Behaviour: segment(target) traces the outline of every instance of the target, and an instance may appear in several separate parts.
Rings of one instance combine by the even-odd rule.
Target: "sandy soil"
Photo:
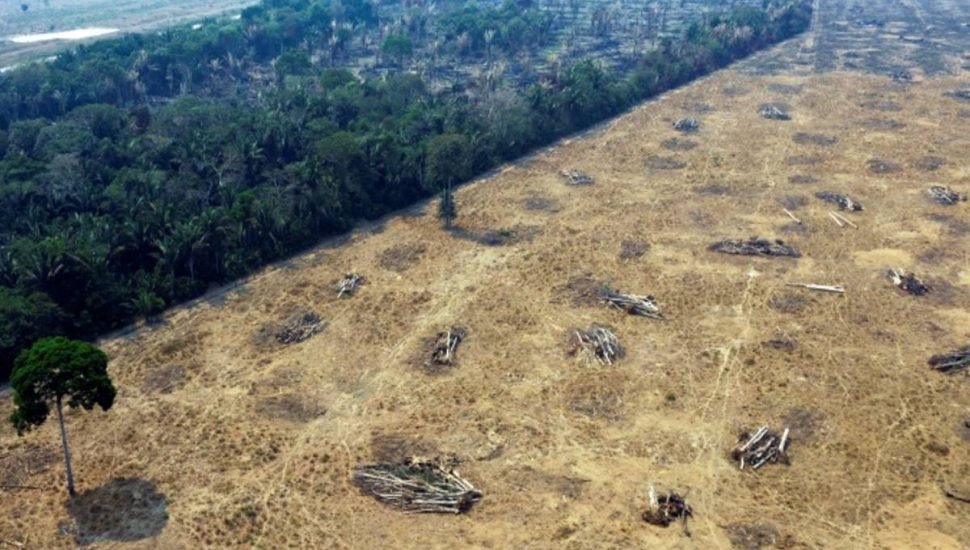
[[[937,182],[970,194],[969,105],[944,94],[969,85],[966,77],[938,75],[908,85],[857,72],[762,71],[778,57],[808,51],[811,35],[648,103],[586,137],[571,139],[458,192],[460,234],[443,232],[431,204],[386,220],[258,274],[227,293],[168,314],[162,324],[103,341],[120,394],[112,411],[67,415],[81,498],[68,504],[54,423],[23,438],[0,431],[0,484],[37,487],[0,492],[0,538],[38,548],[72,547],[77,541],[98,548],[719,548],[970,548],[970,505],[945,497],[942,487],[965,487],[970,474],[970,387],[966,376],[945,376],[926,366],[930,355],[970,343],[970,203],[945,208],[928,200],[925,188]],[[411,516],[358,493],[348,480],[355,464],[410,455],[456,455],[462,473],[486,495],[466,516]],[[666,322],[635,318],[597,305],[575,306],[562,287],[584,273],[627,291],[653,294],[667,313]],[[727,457],[740,431],[761,424],[792,427],[791,464],[741,472]],[[564,333],[593,323],[610,324],[628,351],[613,367],[592,366],[565,355]],[[641,522],[649,484],[688,492],[695,514],[690,539],[678,528],[659,529]],[[469,329],[455,368],[431,375],[414,364],[426,338],[454,324]],[[740,258],[707,251],[714,240],[756,235],[784,239],[804,253],[800,259]],[[327,329],[303,343],[283,347],[259,336],[261,328],[309,309],[327,320]],[[848,192],[866,208],[849,215],[859,229],[836,226],[815,191]],[[891,266],[913,271],[933,285],[932,294],[914,298],[891,286],[884,273]],[[329,285],[349,269],[364,274],[369,283],[352,299],[338,300]],[[786,103],[794,120],[770,121],[756,115],[760,104]],[[843,296],[785,287],[789,281],[844,285]],[[580,169],[597,179],[593,186],[567,187],[558,171]],[[699,133],[680,137],[670,123],[687,114],[701,120]],[[490,246],[473,237],[504,229],[509,237]],[[899,165],[897,171],[874,173],[868,165],[875,158]],[[663,143],[676,136],[697,143],[693,149]],[[776,349],[768,341],[794,339],[794,349]],[[926,157],[943,158],[943,165],[928,172]]]

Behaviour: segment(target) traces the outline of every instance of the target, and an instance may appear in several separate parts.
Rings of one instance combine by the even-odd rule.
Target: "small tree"
[[[73,408],[80,407],[90,411],[96,404],[106,411],[112,406],[116,392],[107,372],[107,355],[91,344],[62,337],[51,337],[38,340],[32,347],[21,352],[15,361],[11,380],[15,409],[9,418],[19,436],[42,424],[49,415],[51,402],[55,405],[59,423],[67,474],[68,492],[72,497],[76,495],[70,455],[63,416],[62,401],[66,397],[68,406]]]
[[[406,36],[392,34],[387,37],[384,42],[382,48],[383,53],[396,59],[399,66],[403,66],[404,60],[412,55],[413,51],[413,44],[410,38]]]
[[[457,216],[457,208],[455,203],[451,185],[449,184],[444,187],[440,194],[440,199],[438,207],[438,214],[439,218],[443,219],[445,223],[445,227],[450,229],[452,222]]]

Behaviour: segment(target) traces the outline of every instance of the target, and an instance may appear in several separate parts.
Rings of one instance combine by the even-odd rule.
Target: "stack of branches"
[[[467,512],[484,495],[452,469],[452,465],[440,460],[424,461],[416,459],[407,459],[399,463],[356,466],[353,476],[353,482],[363,491],[372,495],[382,502],[412,513],[449,513],[456,514]]]
[[[658,320],[663,319],[662,313],[660,309],[656,304],[653,297],[648,295],[646,296],[623,293],[618,291],[614,291],[608,288],[604,288],[602,292],[602,299],[610,306],[623,310],[632,315],[639,315]]]
[[[675,521],[679,520],[683,521],[683,528],[686,535],[690,536],[687,526],[687,519],[692,516],[692,508],[686,503],[686,495],[682,497],[674,491],[658,497],[652,484],[649,492],[650,508],[643,512],[641,516],[645,522],[665,528]]]
[[[700,126],[699,122],[695,119],[690,117],[680,119],[673,123],[673,127],[677,130],[686,133],[690,133],[695,132],[699,130]]]
[[[577,170],[564,170],[560,173],[566,178],[568,184],[573,185],[590,185],[594,183],[593,178],[582,172]]]
[[[458,327],[453,327],[445,331],[440,333],[435,337],[429,365],[448,366],[453,365],[455,360],[455,355],[458,345],[462,342],[466,335],[466,329]]]
[[[759,108],[758,114],[767,119],[785,121],[791,120],[791,116],[785,111],[774,105],[769,104]]]
[[[587,331],[574,330],[574,343],[571,353],[581,352],[598,363],[606,365],[611,365],[618,359],[624,356],[625,352],[615,335],[609,327],[597,325],[592,325]]]
[[[889,277],[895,286],[913,295],[919,296],[924,295],[930,292],[930,288],[911,273],[906,273],[902,270],[893,268],[888,271]]]
[[[784,464],[788,463],[787,449],[789,441],[789,431],[787,427],[780,436],[766,426],[762,426],[755,431],[753,435],[746,433],[742,433],[739,438],[739,445],[732,451],[731,458],[739,463],[740,469],[744,469],[746,465],[751,465],[752,469],[757,469],[768,463],[776,463],[780,461]]]
[[[962,348],[948,353],[933,356],[929,361],[930,366],[936,370],[948,374],[954,374],[958,372],[967,370],[970,366],[970,346],[966,346]]]
[[[836,193],[827,191],[820,191],[815,193],[816,197],[824,201],[838,205],[841,210],[854,211],[863,211],[863,206],[846,195]]]
[[[950,206],[955,204],[958,202],[967,200],[967,197],[959,194],[947,186],[936,185],[929,188],[928,192],[931,198],[938,203],[945,206]]]
[[[355,272],[344,274],[344,277],[336,282],[333,286],[338,293],[338,297],[350,297],[354,295],[359,288],[361,286],[366,283],[366,279],[357,273]]]
[[[275,336],[278,342],[282,344],[290,344],[302,342],[325,329],[326,324],[319,316],[312,312],[309,312],[298,316],[277,330]]]
[[[753,237],[747,240],[725,240],[714,243],[709,248],[710,250],[727,254],[754,256],[771,256],[790,257],[797,258],[801,256],[800,252],[792,246],[787,245],[781,240],[774,241]]]

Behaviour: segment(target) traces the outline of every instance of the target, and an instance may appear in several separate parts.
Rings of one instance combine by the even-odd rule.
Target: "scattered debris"
[[[433,341],[430,359],[427,366],[450,366],[454,364],[455,360],[455,353],[459,345],[464,339],[466,335],[466,330],[459,327],[453,327],[445,331],[437,334]]]
[[[574,329],[574,340],[571,355],[581,351],[590,358],[604,365],[611,365],[625,354],[624,350],[610,327],[594,325],[585,331]]]
[[[359,288],[361,286],[366,283],[366,279],[355,272],[344,274],[344,277],[335,283],[334,287],[338,292],[338,297],[350,297],[354,295]]]
[[[757,237],[753,237],[747,240],[725,240],[714,243],[709,248],[710,250],[728,254],[754,256],[766,256],[789,257],[797,258],[801,256],[800,252],[792,246],[787,245],[781,240],[772,241],[767,239],[761,239]]]
[[[412,513],[448,513],[457,514],[466,512],[484,496],[452,468],[453,465],[441,460],[423,461],[416,459],[407,459],[399,463],[357,466],[353,475],[353,482],[363,491],[369,493],[382,502]]]
[[[648,168],[656,170],[679,170],[684,168],[687,166],[686,162],[680,160],[672,156],[659,156],[655,155],[648,158],[646,163]]]
[[[781,436],[771,430],[766,426],[762,426],[755,431],[753,435],[746,433],[740,435],[738,445],[731,454],[733,460],[737,461],[742,471],[748,464],[755,470],[767,463],[779,463],[788,464],[788,459],[786,451],[789,443],[789,429],[785,428]]]
[[[624,240],[621,242],[620,253],[620,258],[624,260],[628,260],[643,257],[650,248],[649,243],[643,241],[631,240]]]
[[[923,283],[911,273],[908,274],[901,270],[893,268],[888,270],[888,275],[895,286],[909,293],[917,296],[921,296],[930,292],[930,288]]]
[[[836,293],[845,293],[845,289],[841,286],[827,285],[816,284],[794,283],[787,283],[786,286],[793,287],[798,287],[813,290],[829,292]]]
[[[945,354],[936,355],[930,358],[929,363],[935,370],[948,374],[953,374],[970,368],[970,346],[966,346],[962,348]]]
[[[908,83],[913,81],[913,75],[909,70],[896,70],[890,73],[890,77],[893,81],[900,82]]]
[[[965,101],[970,101],[970,89],[964,89],[962,90],[956,90],[949,92],[945,93],[944,95],[960,100]]]
[[[843,226],[848,225],[856,229],[859,227],[853,222],[847,218],[838,213],[834,211],[830,211],[828,214],[833,221],[840,227],[845,227]]]
[[[564,170],[560,173],[566,178],[568,184],[573,185],[590,185],[594,183],[593,178],[582,172],[577,170]]]
[[[660,309],[656,304],[653,297],[648,295],[644,296],[624,293],[617,291],[613,291],[607,288],[603,292],[603,300],[609,305],[623,310],[632,315],[639,315],[655,319],[662,320],[663,316]]]
[[[325,329],[326,324],[318,315],[312,312],[308,312],[296,317],[292,320],[281,327],[276,331],[275,336],[276,340],[282,344],[290,344],[302,342]]]
[[[938,186],[932,186],[928,189],[928,193],[933,200],[941,205],[950,206],[962,201],[966,201],[967,197],[959,194],[947,186],[936,185]]]
[[[891,174],[900,172],[902,169],[901,165],[894,162],[877,159],[870,159],[867,163],[867,167],[872,173],[881,174]]]
[[[834,145],[838,141],[836,137],[819,134],[815,134],[800,132],[793,135],[792,138],[795,143],[803,145],[829,146]]]
[[[685,117],[687,118],[682,118],[673,123],[673,128],[679,131],[686,133],[690,133],[695,132],[699,130],[700,126],[699,122],[695,119],[691,117]]]
[[[838,205],[841,210],[854,211],[861,211],[864,209],[862,205],[846,195],[827,191],[820,191],[815,193],[816,197],[824,201]]]
[[[686,494],[684,498],[674,491],[658,497],[652,484],[649,490],[650,507],[641,514],[643,521],[655,526],[666,527],[678,520],[682,521],[685,535],[691,536],[687,526],[687,519],[692,516],[692,509],[686,501]]]
[[[785,111],[775,105],[770,104],[766,104],[759,109],[758,114],[767,119],[772,120],[786,121],[791,120],[791,116]]]

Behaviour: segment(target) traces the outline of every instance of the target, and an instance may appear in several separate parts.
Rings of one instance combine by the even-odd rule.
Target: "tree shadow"
[[[146,480],[135,478],[117,478],[101,486],[82,492],[68,502],[66,506],[74,521],[74,534],[78,545],[86,545],[103,541],[136,541],[159,535],[168,521],[167,500],[164,494],[158,492],[154,484]]]

